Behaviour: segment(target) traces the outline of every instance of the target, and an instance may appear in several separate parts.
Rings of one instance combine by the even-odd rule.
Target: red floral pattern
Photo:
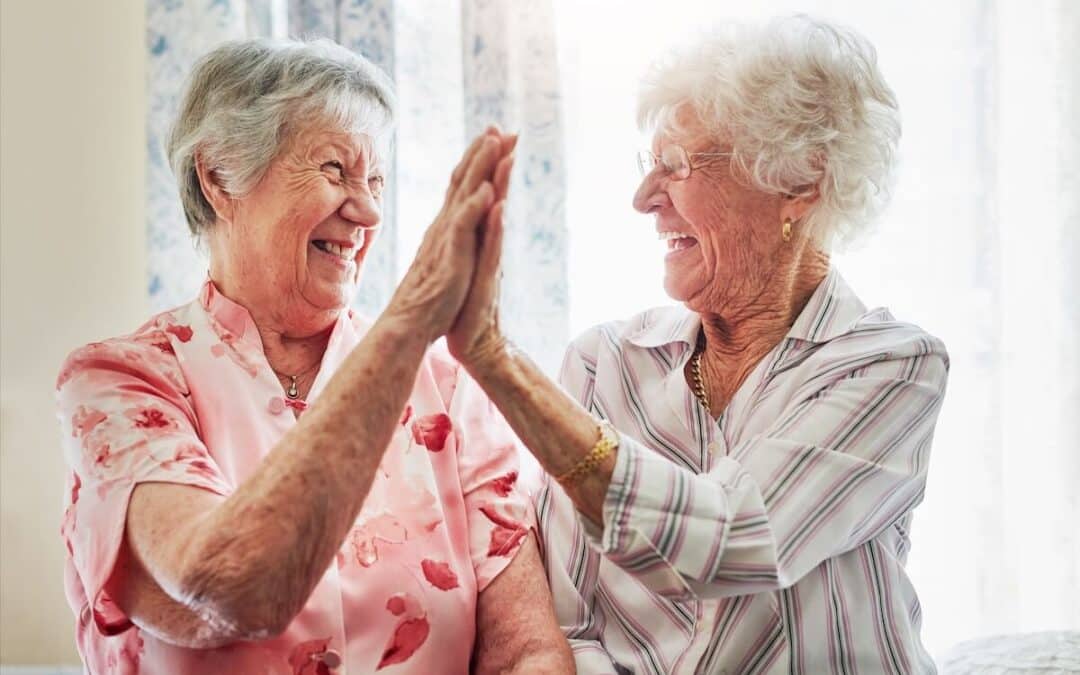
[[[491,505],[486,505],[479,508],[482,514],[495,524],[495,528],[491,532],[491,537],[487,553],[488,557],[501,556],[508,556],[515,551],[529,531],[521,524],[500,515]]]
[[[512,471],[495,479],[492,483],[493,488],[500,497],[505,497],[510,495],[517,480],[518,476],[518,471]]]
[[[147,408],[134,411],[129,415],[134,421],[136,427],[144,429],[158,429],[173,426],[172,422],[162,411],[151,408]]]
[[[298,619],[276,639],[241,643],[192,655],[135,627],[102,588],[113,567],[131,488],[142,481],[188,484],[225,496],[250,475],[294,422],[290,414],[274,414],[266,402],[283,396],[278,381],[268,372],[257,333],[244,309],[208,290],[203,301],[154,318],[134,335],[85,346],[66,359],[57,381],[66,458],[72,470],[61,532],[68,551],[66,579],[68,600],[77,615],[78,646],[90,672],[188,672],[196,659],[202,672],[285,672],[320,675],[340,665],[352,672],[371,672],[378,668],[402,673],[465,672],[475,637],[474,617],[460,612],[475,603],[474,595],[506,566],[528,528],[528,503],[520,490],[513,436],[479,389],[440,348],[427,355],[424,368],[433,377],[421,378],[404,408],[357,520],[335,557],[336,565],[322,580]],[[330,373],[346,359],[363,335],[359,322],[338,322],[322,365]],[[310,405],[318,406],[318,386],[307,396]]]
[[[428,559],[424,559],[421,563],[422,570],[425,577],[434,587],[445,591],[450,590],[459,586],[457,575],[446,562],[440,562]]]
[[[425,642],[430,632],[430,625],[425,617],[407,619],[398,624],[390,641],[387,645],[376,669],[380,670],[387,666],[403,662],[410,658]]]
[[[95,427],[103,422],[107,419],[107,415],[99,410],[89,408],[85,406],[79,406],[72,417],[71,424],[73,429],[72,434],[75,437],[84,437],[92,431]]]
[[[165,328],[165,331],[177,337],[181,342],[186,343],[190,341],[193,335],[193,331],[190,326],[182,325],[170,325]]]
[[[419,444],[423,444],[429,451],[440,452],[445,448],[446,439],[453,427],[449,416],[443,413],[437,413],[423,416],[414,421],[412,427],[413,438]]]
[[[331,675],[330,665],[322,658],[327,652],[331,641],[330,638],[324,638],[306,641],[296,645],[289,657],[289,663],[292,667],[294,675]]]

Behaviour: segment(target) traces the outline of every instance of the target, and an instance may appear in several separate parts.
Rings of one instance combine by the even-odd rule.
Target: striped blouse
[[[904,570],[913,509],[923,497],[932,435],[947,380],[948,358],[943,343],[915,326],[896,321],[886,309],[867,310],[834,269],[816,290],[784,339],[755,367],[718,420],[712,420],[690,391],[683,375],[700,327],[700,317],[678,306],[651,310],[628,320],[596,326],[570,344],[560,379],[573,398],[620,431],[620,449],[603,508],[603,529],[581,517],[561,488],[550,479],[536,497],[546,560],[558,618],[573,648],[580,673],[847,673],[934,673],[934,665],[920,641],[920,602]]]

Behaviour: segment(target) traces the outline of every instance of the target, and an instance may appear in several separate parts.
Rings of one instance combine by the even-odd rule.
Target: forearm
[[[466,364],[470,372],[506,419],[517,435],[548,473],[558,477],[575,466],[595,444],[599,437],[595,420],[588,412],[566,394],[559,385],[546,376],[524,353],[510,346],[476,364]],[[614,454],[610,456],[592,472],[572,485],[564,486],[578,510],[597,523],[602,523],[603,504],[614,465]]]
[[[572,652],[557,623],[537,544],[531,535],[525,540],[511,564],[479,594],[477,605],[477,636],[474,648],[472,672],[478,674],[515,673],[575,673]]]
[[[552,645],[544,644],[529,645],[524,653],[513,655],[506,655],[476,663],[472,671],[474,675],[531,675],[537,673],[557,673],[561,675],[572,675],[577,672],[573,656],[563,650],[552,651]]]
[[[269,634],[283,629],[304,604],[335,555],[359,511],[412,388],[427,342],[404,322],[386,316],[375,324],[328,384],[317,403],[310,408],[244,484],[192,528],[180,579],[181,601],[197,610],[208,610],[223,621],[265,627]]]

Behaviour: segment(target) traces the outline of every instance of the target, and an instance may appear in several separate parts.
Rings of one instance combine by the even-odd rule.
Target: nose
[[[346,199],[338,211],[341,217],[362,228],[375,228],[380,224],[382,208],[380,204],[367,186],[361,186],[349,191]]]
[[[663,188],[666,181],[661,171],[655,169],[644,176],[633,198],[633,207],[638,211],[644,214],[648,214],[671,205],[670,197]]]

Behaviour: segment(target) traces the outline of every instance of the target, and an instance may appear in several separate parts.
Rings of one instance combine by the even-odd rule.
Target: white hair
[[[374,137],[378,146],[386,146],[394,123],[396,103],[391,80],[383,71],[361,56],[328,40],[305,41],[255,39],[227,42],[201,58],[192,71],[167,146],[168,159],[178,182],[181,202],[191,231],[197,237],[216,221],[215,212],[202,191],[196,169],[197,155],[212,170],[226,192],[235,197],[244,195],[261,179],[271,161],[298,130],[322,126],[350,133],[365,133]]]
[[[645,131],[677,131],[676,114],[688,105],[714,140],[733,145],[732,168],[754,188],[771,193],[796,195],[818,190],[820,198],[807,214],[806,224],[814,226],[824,249],[853,242],[889,200],[895,152],[901,132],[897,100],[879,71],[874,47],[856,32],[801,15],[779,18],[759,26],[733,24],[721,27],[655,62],[644,79],[638,102],[638,125]]]

